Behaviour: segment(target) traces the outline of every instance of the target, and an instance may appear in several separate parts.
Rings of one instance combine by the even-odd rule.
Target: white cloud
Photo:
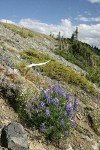
[[[79,39],[84,42],[89,43],[91,45],[92,45],[96,46],[100,48],[100,24],[92,25],[81,24],[77,27],[79,27]]]
[[[61,33],[61,35],[65,36],[70,37],[72,33],[73,27],[70,20],[68,19],[62,19],[60,24],[58,25],[49,24],[43,23],[37,20],[26,19],[22,19],[21,21],[20,19],[19,25],[22,26],[32,29],[32,30],[46,34],[47,34],[49,35],[51,31],[54,35],[57,35],[60,31]],[[66,31],[68,32],[65,32]]]
[[[10,20],[5,19],[1,19],[0,21],[5,23],[16,24],[16,23]]]
[[[88,18],[84,17],[81,16],[81,17],[76,18],[77,20],[84,21],[89,21]]]
[[[75,19],[78,20],[86,22],[91,21],[96,22],[100,22],[100,17],[94,17],[96,18],[93,17],[89,18],[87,17],[79,16]]]
[[[88,0],[89,2],[94,3],[100,3],[100,0]]]
[[[50,32],[56,36],[60,31],[61,33],[61,35],[65,37],[71,37],[72,34],[76,27],[76,26],[72,24],[71,20],[67,19],[62,19],[59,25],[58,23],[57,25],[44,23],[37,20],[27,19],[22,19],[18,22],[20,23],[16,23],[17,25],[28,28],[32,29],[33,31],[40,32],[45,34],[50,35]],[[89,44],[92,45],[96,46],[100,48],[100,24],[90,25],[84,24],[80,24],[78,25],[79,33],[79,40],[80,40]],[[9,20],[9,22],[15,24],[14,22]],[[4,20],[3,18],[2,20]]]

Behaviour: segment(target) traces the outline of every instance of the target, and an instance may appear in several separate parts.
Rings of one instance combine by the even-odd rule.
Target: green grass
[[[38,52],[34,49],[30,50],[26,50],[20,53],[21,57],[26,60],[28,61],[26,62],[33,63],[39,63],[44,62],[50,60],[52,60],[49,63],[40,67],[39,67],[42,74],[51,78],[52,79],[56,79],[54,80],[65,82],[65,83],[74,85],[78,86],[84,90],[91,93],[95,93],[95,89],[93,87],[86,78],[76,73],[69,67],[67,67],[62,64],[61,64],[55,60],[49,57],[49,55],[43,54],[39,52]]]
[[[39,38],[45,38],[53,42],[55,42],[55,40],[49,36],[46,35],[41,33],[35,32],[29,29],[17,26],[12,24],[6,23],[1,23],[4,27],[18,34],[22,37],[25,38],[29,37],[33,38],[34,37],[39,37],[37,38],[41,37]]]

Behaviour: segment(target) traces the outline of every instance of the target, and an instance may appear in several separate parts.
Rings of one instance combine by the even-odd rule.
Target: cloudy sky
[[[90,44],[94,46],[96,46],[100,48],[100,0],[0,0],[0,21],[12,23],[25,27],[32,29],[32,30],[47,34],[48,34],[49,36],[50,32],[55,35],[57,35],[60,31],[63,36],[67,37],[71,37],[71,35],[77,26],[79,30],[79,40]]]

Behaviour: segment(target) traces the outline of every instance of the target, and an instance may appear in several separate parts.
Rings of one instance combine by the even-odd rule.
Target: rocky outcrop
[[[11,150],[28,150],[28,142],[27,135],[25,131],[26,130],[24,130],[22,125],[17,123],[12,123],[8,124],[6,127],[5,125],[1,132],[1,146],[7,148]]]

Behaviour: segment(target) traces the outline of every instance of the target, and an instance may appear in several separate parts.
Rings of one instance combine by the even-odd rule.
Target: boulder
[[[22,125],[18,123],[9,123],[6,127],[5,125],[1,132],[1,146],[9,149],[10,150],[26,150],[30,149],[28,147],[28,142],[27,135],[25,131],[26,130],[24,130]]]

